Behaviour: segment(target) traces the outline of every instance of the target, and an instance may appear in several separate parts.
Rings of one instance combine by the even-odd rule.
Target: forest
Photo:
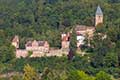
[[[12,72],[19,72],[25,74],[22,76],[24,80],[39,80],[38,75],[38,74],[42,74],[40,80],[95,80],[119,80],[120,76],[120,0],[0,0],[0,74],[2,74]],[[16,59],[15,56],[15,52],[14,54],[15,49],[11,44],[11,40],[15,35],[19,35],[20,37],[20,48],[24,49],[25,48],[24,44],[29,40],[33,39],[40,40],[47,40],[50,44],[51,47],[57,48],[61,48],[61,33],[69,31],[70,29],[75,27],[75,25],[81,25],[94,26],[95,22],[95,12],[98,5],[100,6],[103,12],[104,16],[104,20],[103,24],[98,25],[94,34],[93,38],[90,42],[91,44],[94,48],[83,47],[83,50],[91,54],[87,54],[83,57],[75,53],[75,58],[72,60],[68,60],[66,56],[60,57],[62,58],[57,57],[53,57],[33,58],[26,58]],[[1,80],[22,80],[20,75],[16,75],[9,79],[8,78],[2,79],[0,79]],[[102,35],[97,34],[99,33],[106,34],[107,38],[105,39],[101,39]],[[26,77],[27,73],[29,78],[27,79]],[[114,79],[111,78],[112,75]],[[31,74],[28,73],[30,72]]]

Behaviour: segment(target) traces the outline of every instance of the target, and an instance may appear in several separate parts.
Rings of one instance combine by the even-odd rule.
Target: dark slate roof
[[[100,6],[97,7],[96,15],[103,15],[103,13]]]
[[[40,46],[44,46],[45,42],[46,41],[38,41],[38,45]]]

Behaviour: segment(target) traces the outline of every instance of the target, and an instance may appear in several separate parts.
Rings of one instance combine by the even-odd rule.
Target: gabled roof
[[[44,46],[45,42],[46,41],[38,41],[38,45],[40,46]]]
[[[98,6],[96,11],[96,15],[103,15],[103,13],[100,6]]]
[[[44,46],[44,45],[46,41],[38,41],[34,40],[34,41],[29,41],[26,43],[26,46],[32,46],[32,43],[35,41],[37,43],[39,47],[40,46]]]

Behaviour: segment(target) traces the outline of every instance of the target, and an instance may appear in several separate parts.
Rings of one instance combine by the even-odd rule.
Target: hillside
[[[17,72],[22,74],[23,80],[33,80],[29,78],[25,79],[26,75],[30,76],[35,79],[34,80],[38,80],[40,77],[41,79],[40,80],[77,80],[75,79],[82,80],[112,80],[111,76],[118,80],[118,78],[120,78],[120,46],[120,0],[0,0],[0,75],[13,72]],[[16,59],[15,56],[15,47],[11,46],[11,42],[14,36],[17,35],[20,37],[20,48],[24,50],[26,41],[35,39],[38,40],[44,40],[48,41],[51,47],[56,49],[60,49],[61,47],[61,33],[67,32],[75,28],[76,25],[78,25],[95,26],[95,13],[98,6],[99,5],[100,6],[103,12],[104,17],[103,24],[98,24],[100,25],[96,26],[96,30],[92,39],[89,44],[93,47],[83,46],[81,50],[87,53],[90,53],[83,56],[79,55],[75,52],[74,51],[75,58],[69,61],[67,56],[59,57],[51,57],[31,58],[26,58]],[[1,80],[21,80],[19,74],[12,77],[3,79]],[[107,35],[107,38],[103,39],[102,40],[103,35]],[[74,44],[74,40],[73,39],[73,44],[71,48],[73,49]],[[85,43],[89,42],[86,38]],[[31,71],[32,74],[29,74],[29,71]],[[74,33],[73,36],[74,38]]]

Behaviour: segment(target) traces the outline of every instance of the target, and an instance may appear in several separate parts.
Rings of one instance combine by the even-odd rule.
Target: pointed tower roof
[[[103,13],[100,6],[97,7],[96,15],[103,15]]]

